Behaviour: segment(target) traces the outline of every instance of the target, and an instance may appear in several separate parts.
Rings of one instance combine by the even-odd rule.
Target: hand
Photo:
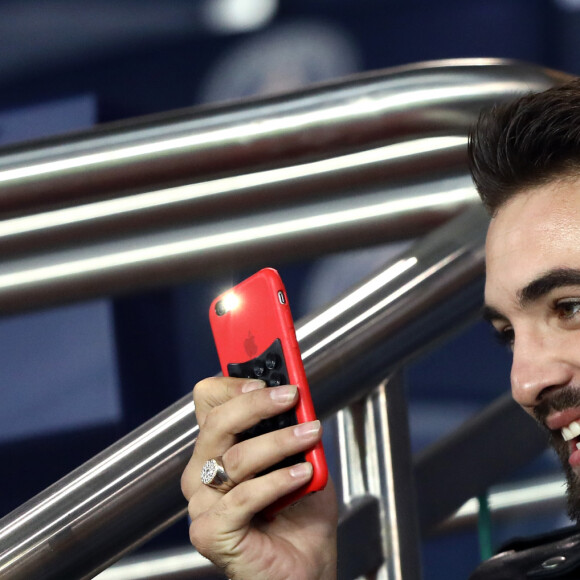
[[[336,578],[336,556],[337,506],[334,490],[330,482],[324,490],[304,498],[295,505],[281,511],[271,520],[267,520],[259,513],[278,499],[306,484],[312,476],[312,466],[308,463],[279,469],[265,475],[254,476],[286,457],[307,450],[321,439],[320,423],[316,422],[290,427],[238,442],[236,435],[265,418],[274,416],[293,407],[298,399],[297,387],[285,386],[265,389],[262,381],[227,378],[211,378],[200,382],[194,389],[196,415],[200,431],[193,455],[182,477],[182,491],[189,504],[189,513],[191,518],[190,539],[199,552],[221,567],[231,580],[307,580]],[[221,456],[226,472],[238,484],[226,493],[204,485],[199,476],[206,460]]]

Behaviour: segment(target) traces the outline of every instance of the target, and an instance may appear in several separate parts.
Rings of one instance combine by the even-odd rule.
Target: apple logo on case
[[[250,358],[254,358],[256,356],[258,349],[255,341],[255,337],[250,330],[247,337],[244,342],[244,347],[247,354]]]

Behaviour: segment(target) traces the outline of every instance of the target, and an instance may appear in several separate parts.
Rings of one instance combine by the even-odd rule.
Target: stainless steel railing
[[[73,136],[51,139],[34,146],[27,145],[5,150],[0,157],[0,214],[30,214],[40,208],[79,204],[81,200],[111,198],[137,191],[160,190],[177,184],[206,181],[212,176],[235,175],[266,168],[293,165],[304,161],[324,158],[392,142],[433,135],[465,135],[467,127],[480,107],[514,92],[539,89],[562,77],[559,73],[524,64],[487,59],[427,63],[365,74],[278,97],[249,100],[233,105],[181,111],[102,127]],[[219,198],[203,200],[207,208],[219,208]]]
[[[490,60],[440,62],[363,75],[284,96],[213,109],[194,110],[100,128],[91,132],[0,152],[0,214],[5,217],[0,229],[0,312],[8,312],[184,280],[201,272],[210,275],[232,259],[242,266],[275,259],[309,255],[423,233],[476,201],[465,172],[463,144],[467,127],[482,106],[520,91],[538,90],[564,78],[562,74],[527,65]]]
[[[562,80],[563,75],[529,66],[492,61],[469,61],[399,69],[281,98],[191,116],[187,131],[179,121],[138,126],[134,131],[115,128],[5,155],[4,161],[6,190],[5,209],[14,221],[36,212],[40,230],[56,210],[50,204],[72,201],[69,186],[79,185],[80,168],[88,186],[74,201],[84,215],[77,224],[92,221],[87,215],[107,198],[124,196],[134,202],[144,184],[138,176],[152,166],[148,179],[162,187],[163,165],[180,167],[171,179],[183,179],[184,167],[200,157],[200,173],[234,170],[240,154],[248,165],[260,161],[259,150],[273,140],[285,154],[266,155],[265,162],[300,159],[292,168],[311,164],[327,148],[361,147],[376,140],[409,141],[442,136],[461,137],[480,106],[523,90],[538,90]],[[7,311],[104,294],[155,283],[168,283],[200,272],[229,257],[246,265],[291,250],[302,253],[311,245],[319,252],[361,243],[389,239],[386,228],[398,211],[408,234],[417,234],[421,226],[437,224],[475,200],[463,172],[453,169],[453,154],[435,167],[418,165],[411,160],[403,189],[408,195],[398,199],[397,180],[387,170],[385,178],[369,186],[359,168],[352,172],[353,181],[323,202],[304,189],[280,202],[275,179],[267,190],[257,182],[255,190],[234,186],[236,203],[223,213],[211,203],[200,224],[170,228],[172,216],[162,229],[138,222],[130,226],[121,242],[117,239],[85,240],[81,248],[67,247],[67,230],[75,220],[73,211],[67,224],[53,221],[63,237],[47,238],[48,249],[34,250],[33,229],[18,233],[21,255],[0,265],[0,308]],[[192,403],[186,397],[0,521],[0,578],[88,578],[185,513],[177,482],[197,436]],[[369,392],[389,371],[479,310],[481,295],[486,216],[477,208],[428,236],[401,257],[317,314],[299,323],[298,334],[315,401],[323,417]],[[51,198],[46,208],[33,193],[50,182],[63,198]],[[255,213],[277,227],[256,226]],[[246,196],[252,203],[244,216],[233,215],[245,205]],[[362,179],[364,195],[344,196],[358,191]],[[93,199],[86,205],[78,201],[83,194]],[[255,208],[276,206],[269,214]],[[135,211],[156,211],[136,204]]]

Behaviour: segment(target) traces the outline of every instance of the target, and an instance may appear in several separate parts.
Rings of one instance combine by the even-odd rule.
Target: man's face
[[[502,338],[511,346],[513,353],[511,377],[513,398],[549,431],[552,443],[561,459],[567,476],[570,513],[573,518],[580,519],[580,180],[561,180],[517,195],[503,206],[490,224],[486,247],[487,276],[485,293],[486,315]]]

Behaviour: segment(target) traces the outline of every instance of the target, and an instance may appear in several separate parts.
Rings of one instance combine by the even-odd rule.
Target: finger
[[[218,407],[214,407],[208,414],[197,441],[194,455],[207,459],[223,455],[237,440],[237,435],[257,424],[263,419],[270,418],[288,410],[297,403],[298,395],[297,387],[292,384],[264,389],[258,389],[229,400]]]
[[[184,496],[189,499],[195,491],[201,485],[200,474],[204,463],[209,459],[221,456],[237,442],[237,434],[254,425],[264,418],[272,417],[291,408],[296,403],[298,396],[296,386],[285,385],[285,386],[251,390],[212,408],[207,414],[196,443],[193,454],[182,476],[181,483]],[[229,388],[219,381],[220,387]],[[235,390],[240,385],[232,385]],[[210,386],[213,382],[207,381]]]
[[[232,480],[239,483],[251,478],[287,458],[292,457],[313,447],[320,439],[322,435],[321,422],[317,420],[270,432],[236,444],[226,451],[222,457],[224,468]]]
[[[196,418],[199,426],[203,426],[208,413],[214,408],[219,406],[241,394],[266,387],[263,381],[252,379],[244,379],[229,377],[212,377],[203,380],[196,384],[193,390],[193,396],[195,407]]]
[[[313,469],[311,463],[305,462],[286,468],[280,469],[260,477],[246,481],[238,485],[226,494],[222,494],[220,501],[214,503],[210,509],[204,510],[194,501],[189,502],[189,512],[192,519],[192,526],[190,530],[192,537],[192,543],[196,545],[200,535],[206,534],[210,537],[221,537],[243,531],[255,516],[279,499],[307,484],[312,477]]]

